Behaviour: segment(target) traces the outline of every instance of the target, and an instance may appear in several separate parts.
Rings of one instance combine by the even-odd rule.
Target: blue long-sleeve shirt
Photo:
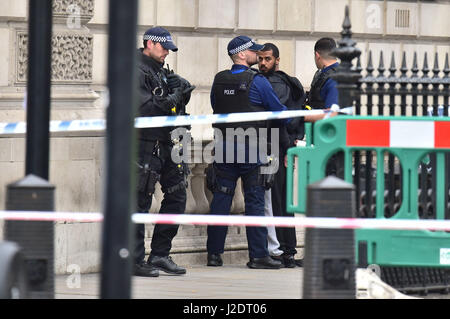
[[[256,74],[253,79],[249,92],[249,99],[252,104],[264,107],[268,111],[282,111],[287,110],[287,107],[281,103],[270,83],[262,74]],[[260,153],[255,150],[259,145],[259,143],[249,145],[245,143],[245,148],[239,148],[239,146],[233,142],[235,158],[239,152],[245,151],[245,160],[247,163],[249,154],[257,154],[259,164],[260,158],[259,160]],[[249,68],[243,65],[234,64],[230,70],[232,74],[237,74],[243,72]],[[215,102],[214,92],[212,89],[210,96],[211,104],[214,110]],[[284,119],[280,120],[276,120],[281,125],[285,125],[291,121],[291,119]],[[227,146],[228,141],[223,144],[223,154],[226,154]],[[238,148],[241,151],[237,151]]]
[[[322,88],[320,92],[320,95],[325,104],[324,108],[329,108],[334,104],[338,104],[338,90],[336,86],[337,84],[335,80],[331,78],[329,78],[325,83]],[[325,72],[332,67],[336,67],[340,64],[337,62],[323,69],[322,72]]]
[[[261,74],[257,74],[254,78],[250,87],[249,95],[249,99],[251,103],[255,105],[262,106],[268,110],[266,111],[282,111],[287,110],[287,107],[281,103],[278,97],[274,91],[269,81]],[[231,73],[235,74],[243,72],[249,68],[243,65],[234,64],[231,69]],[[211,104],[214,109],[215,103],[215,97],[212,90],[211,92]]]

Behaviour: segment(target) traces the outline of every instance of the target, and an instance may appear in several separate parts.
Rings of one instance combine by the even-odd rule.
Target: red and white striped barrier
[[[134,223],[153,224],[207,225],[224,226],[267,226],[290,227],[313,228],[357,229],[380,229],[403,230],[421,230],[450,231],[450,220],[422,220],[388,219],[348,218],[339,218],[287,217],[267,217],[263,216],[221,215],[185,214],[144,214],[132,214],[132,220]],[[0,220],[31,221],[54,221],[77,222],[103,222],[103,213],[44,212],[22,211],[0,211]]]
[[[346,121],[347,131],[347,136],[346,145],[352,147],[385,147],[408,148],[450,148],[450,121],[414,120],[378,120],[350,119]]]

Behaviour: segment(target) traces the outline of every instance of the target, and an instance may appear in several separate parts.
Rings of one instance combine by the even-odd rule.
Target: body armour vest
[[[149,57],[142,54],[142,49],[139,49],[138,71],[139,83],[140,87],[139,96],[140,99],[139,116],[145,117],[150,116],[160,116],[167,115],[167,111],[162,108],[154,97],[157,96],[164,99],[168,94],[169,90],[167,83],[166,75],[164,69],[161,67]],[[144,128],[138,129],[139,138],[146,140],[158,140],[164,142],[170,142],[170,132],[174,127],[162,127],[160,128]]]
[[[215,97],[215,104],[213,110],[213,114],[222,114],[246,112],[253,112],[268,111],[262,106],[257,106],[252,104],[249,99],[249,92],[254,77],[258,72],[252,69],[249,69],[241,73],[233,74],[228,70],[220,72],[216,75],[212,89]],[[251,122],[221,123],[213,124],[213,127],[220,129],[225,137],[226,128],[242,128],[245,130],[249,128],[255,128],[258,132],[258,128],[262,128],[266,127],[266,121],[255,121]]]
[[[326,81],[330,78],[331,74],[336,73],[336,67],[331,67],[325,72],[317,71],[313,79],[309,93],[308,98],[308,105],[315,109],[320,109],[325,107],[325,101],[321,98],[320,93],[321,90]]]

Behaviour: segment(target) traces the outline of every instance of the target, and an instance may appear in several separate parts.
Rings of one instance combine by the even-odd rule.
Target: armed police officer
[[[329,108],[334,104],[338,104],[338,91],[336,86],[337,84],[335,80],[331,78],[331,74],[335,73],[339,64],[336,59],[331,53],[336,47],[336,42],[331,38],[321,38],[315,43],[314,50],[314,58],[317,69],[318,69],[315,74],[311,83],[306,104],[315,109],[324,109]]]
[[[237,132],[256,132],[267,126],[266,121],[255,121],[235,123],[215,124],[215,162],[207,170],[207,181],[209,189],[214,193],[210,208],[210,214],[217,215],[229,215],[237,180],[240,176],[243,182],[245,206],[245,214],[252,216],[264,216],[264,200],[265,188],[270,187],[270,174],[264,174],[261,169],[263,161],[255,146],[264,144],[247,137],[240,139]],[[211,91],[211,103],[214,114],[221,114],[241,112],[278,111],[287,109],[279,100],[266,78],[256,70],[249,67],[257,63],[257,52],[264,47],[256,43],[247,36],[238,36],[231,40],[227,47],[228,54],[234,63],[231,70],[225,70],[216,74]],[[249,255],[248,267],[260,269],[277,269],[281,268],[281,262],[273,259],[269,256],[267,245],[267,227],[246,227]],[[207,231],[207,266],[223,266],[222,258],[227,230],[227,226],[208,226]],[[252,155],[255,150],[258,154],[255,161],[251,159]],[[239,155],[245,157],[238,160]],[[221,135],[222,139],[216,137]],[[263,138],[259,135],[257,139]]]
[[[164,195],[159,212],[167,214],[184,214],[186,203],[186,176],[188,172],[186,163],[175,163],[171,156],[173,145],[171,135],[172,127],[138,129],[138,156],[137,167],[138,171],[137,190],[137,211],[141,213],[148,213],[151,205],[156,183],[159,182]],[[184,114],[186,105],[189,101],[191,93],[194,88],[189,82],[163,66],[170,50],[176,52],[178,49],[174,43],[170,34],[165,28],[155,27],[146,31],[143,37],[143,43],[144,47],[138,50],[139,111],[139,115],[143,117],[152,116],[160,116]],[[154,228],[151,244],[151,252],[149,258],[145,261],[145,248],[144,243],[145,229],[143,224],[138,224],[136,232],[135,263],[134,274],[138,276],[155,277],[159,275],[159,270],[172,274],[186,274],[186,269],[179,266],[169,257],[172,241],[178,230],[178,225],[157,224]]]
[[[314,50],[314,58],[316,66],[318,69],[314,76],[310,86],[310,89],[306,103],[309,106],[314,109],[328,109],[333,105],[338,103],[338,93],[337,84],[335,80],[331,78],[331,75],[335,73],[339,65],[336,58],[331,53],[336,47],[336,43],[334,39],[326,37],[320,39],[315,43]],[[344,159],[342,151],[333,155],[328,162],[326,169],[326,175],[335,175],[341,178],[344,178],[343,161]],[[311,116],[316,120],[323,118],[323,115]]]

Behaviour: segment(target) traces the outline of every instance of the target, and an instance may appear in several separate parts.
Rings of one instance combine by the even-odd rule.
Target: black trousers
[[[159,212],[165,214],[183,214],[186,206],[186,185],[184,182],[185,176],[178,168],[177,164],[172,161],[171,156],[172,145],[160,144],[158,148],[156,142],[140,141],[139,146],[139,150],[138,163],[142,166],[147,163],[151,170],[160,175],[160,182],[164,195]],[[151,245],[151,255],[162,256],[168,256],[172,246],[172,241],[178,232],[179,224],[156,224],[154,228]],[[145,234],[145,229],[144,224],[137,224],[136,226],[134,259],[137,264],[145,259],[145,248],[144,244]],[[152,203],[152,195],[145,191],[137,190],[137,207],[136,209],[138,213],[148,213]],[[156,180],[148,182],[156,184]]]
[[[294,215],[287,213],[286,208],[286,169],[284,166],[284,153],[280,157],[280,166],[275,176],[274,183],[271,189],[272,197],[272,207],[274,216],[287,217],[294,217]],[[297,244],[296,235],[296,231],[294,227],[275,227],[277,238],[280,244],[280,249],[287,255],[295,255],[297,252],[295,248]]]

